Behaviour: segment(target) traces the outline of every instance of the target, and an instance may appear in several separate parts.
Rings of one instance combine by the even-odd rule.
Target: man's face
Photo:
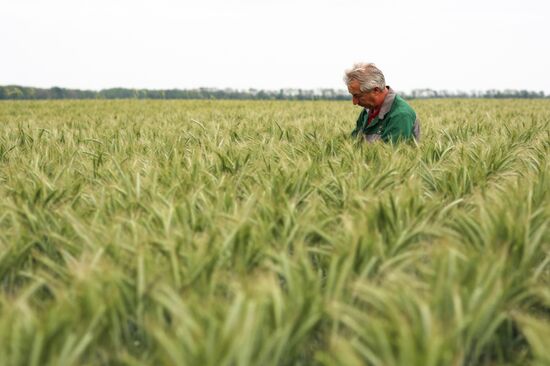
[[[354,105],[358,105],[362,107],[370,109],[374,109],[378,105],[379,99],[378,97],[379,91],[375,89],[370,91],[364,92],[361,91],[359,81],[353,79],[348,86],[348,91],[352,96],[352,100]]]

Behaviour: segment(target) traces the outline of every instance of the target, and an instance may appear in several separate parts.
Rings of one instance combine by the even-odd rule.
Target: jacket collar
[[[380,119],[384,119],[385,115],[390,111],[395,98],[397,94],[395,92],[391,87],[387,86],[385,87],[388,89],[388,93],[385,98],[383,103],[382,104],[378,117]]]

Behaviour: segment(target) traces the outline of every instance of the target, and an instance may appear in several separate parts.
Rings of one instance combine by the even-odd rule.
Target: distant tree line
[[[414,89],[410,94],[406,94],[407,97],[415,99],[418,98],[526,98],[526,99],[550,97],[545,95],[543,91],[516,90],[512,89],[499,90],[493,89],[483,91],[477,90],[473,90],[469,92],[463,91],[456,91],[425,89]]]
[[[97,91],[61,88],[60,87],[44,88],[25,87],[16,85],[0,86],[0,100],[37,100],[60,99],[225,99],[280,100],[349,100],[349,96],[346,90],[324,89],[292,89],[264,90],[252,89],[240,90],[228,88],[224,89],[208,88],[155,90],[147,89],[111,88]],[[403,96],[410,99],[431,98],[548,98],[543,91],[513,90],[496,90],[474,91],[469,92],[425,89],[415,89],[408,93],[398,92]]]

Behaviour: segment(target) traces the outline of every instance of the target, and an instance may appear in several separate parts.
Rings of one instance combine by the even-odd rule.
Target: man
[[[381,140],[394,143],[400,141],[414,140],[419,141],[420,137],[420,124],[415,112],[406,101],[396,94],[393,89],[386,85],[384,75],[373,63],[360,63],[354,65],[352,69],[346,71],[344,80],[352,97],[353,103],[364,108],[360,114],[352,134],[353,137],[361,137],[370,142]]]

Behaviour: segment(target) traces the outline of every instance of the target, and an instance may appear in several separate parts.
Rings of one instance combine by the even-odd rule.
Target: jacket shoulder
[[[401,115],[408,115],[415,118],[416,117],[416,113],[412,107],[401,97],[397,95],[395,98],[394,102],[390,111],[390,116]]]

